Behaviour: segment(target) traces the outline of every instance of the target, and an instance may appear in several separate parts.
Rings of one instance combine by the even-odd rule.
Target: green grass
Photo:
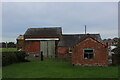
[[[3,74],[2,72],[3,78],[117,78],[118,76],[118,68],[117,66],[101,67],[92,67],[94,66],[89,67],[77,66],[72,66],[71,63],[65,62],[60,62],[50,61],[46,61],[40,62],[36,61],[34,62],[30,62],[22,63],[14,64],[4,67],[3,68]]]
[[[0,67],[0,80],[2,77],[2,67]]]
[[[17,48],[8,48],[8,51],[17,51]],[[7,51],[6,48],[0,48],[0,52],[4,52]]]

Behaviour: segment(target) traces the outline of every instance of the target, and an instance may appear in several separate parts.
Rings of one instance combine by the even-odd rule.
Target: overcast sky
[[[2,40],[5,41],[16,41],[15,39],[21,34],[23,35],[28,28],[36,28],[47,27],[52,27],[61,26],[62,28],[63,33],[77,33],[81,34],[84,33],[84,29],[85,23],[87,26],[87,33],[100,33],[102,39],[107,38],[113,38],[118,36],[118,3],[116,2],[73,2],[63,2],[65,3],[59,2],[47,2],[49,3],[43,2],[4,2],[2,5]]]

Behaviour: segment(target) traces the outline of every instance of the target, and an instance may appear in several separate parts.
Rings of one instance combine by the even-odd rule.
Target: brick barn
[[[108,54],[106,46],[105,46],[101,43],[103,42],[99,34],[66,34],[64,35],[63,33],[62,38],[62,39],[58,44],[58,55],[72,55],[72,64],[75,65],[83,65],[92,66],[90,65],[94,66],[92,65],[101,66],[107,66],[108,64],[108,57],[107,52]]]
[[[62,34],[62,30],[61,27],[56,27],[58,28],[30,28],[25,32],[24,37],[24,51],[25,51],[31,54],[38,54],[38,55],[42,52],[44,57],[55,57],[56,51],[57,46],[58,42],[59,41]]]
[[[107,66],[108,64],[108,53],[107,48],[103,43],[102,38],[101,40],[100,34],[62,34],[62,30],[61,27],[56,27],[52,28],[30,28],[25,32],[24,37],[24,43],[23,50],[29,53],[38,54],[40,54],[42,51],[44,57],[53,57],[61,55],[68,55],[72,57],[72,64],[75,65],[79,65],[96,66]]]

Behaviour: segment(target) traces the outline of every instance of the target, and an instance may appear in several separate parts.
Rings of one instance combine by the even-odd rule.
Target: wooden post
[[[6,51],[8,51],[7,40],[6,42]]]

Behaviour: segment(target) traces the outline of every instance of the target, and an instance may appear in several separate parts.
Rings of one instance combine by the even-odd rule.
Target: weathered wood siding
[[[47,57],[48,53],[47,52],[47,41],[40,41],[40,53],[42,51],[44,56]]]
[[[51,57],[55,56],[55,41],[48,41],[48,55]]]
[[[55,55],[55,41],[40,41],[40,51],[42,51],[45,58],[46,57],[54,57]]]

